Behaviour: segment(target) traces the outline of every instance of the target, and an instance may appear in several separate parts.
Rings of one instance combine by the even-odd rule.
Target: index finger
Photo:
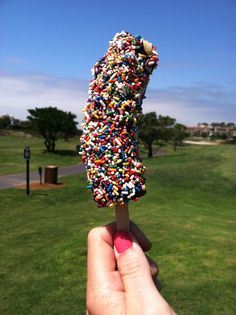
[[[107,225],[109,226],[95,228],[90,231],[88,237],[88,251],[87,274],[87,307],[91,312],[91,314],[95,313],[98,309],[107,311],[100,314],[123,314],[124,300],[123,285],[119,273],[116,269],[116,262],[113,247],[113,235],[115,234],[116,230],[114,225]],[[120,305],[116,312],[114,312],[114,304]],[[111,303],[112,299],[114,303]]]

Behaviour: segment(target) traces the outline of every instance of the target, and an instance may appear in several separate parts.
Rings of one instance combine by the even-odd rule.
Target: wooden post
[[[128,203],[123,204],[125,205],[118,204],[117,203],[115,207],[116,217],[116,221],[117,231],[122,231],[129,232],[130,230],[130,223],[129,216]]]

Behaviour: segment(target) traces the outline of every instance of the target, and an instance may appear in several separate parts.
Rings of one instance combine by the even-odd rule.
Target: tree
[[[28,109],[30,116],[27,117],[31,123],[33,128],[45,139],[44,142],[47,152],[54,152],[55,148],[56,142],[60,134],[67,138],[75,133],[75,130],[77,130],[76,124],[78,123],[74,121],[76,116],[70,112],[65,112],[54,107],[47,107],[43,108]]]
[[[166,142],[170,140],[172,135],[172,128],[176,121],[177,120],[168,116],[165,116],[159,115],[158,120],[158,140],[162,140]]]
[[[232,128],[236,126],[234,122],[228,122],[226,125],[226,127],[232,127]]]
[[[140,139],[142,139],[146,145],[148,149],[148,157],[153,157],[153,148],[152,148],[154,140],[162,140],[166,141],[168,140],[170,136],[170,132],[169,128],[175,123],[175,119],[172,118],[168,116],[161,116],[160,114],[157,118],[156,112],[149,112],[151,113],[144,114],[142,115],[139,123],[140,127],[139,135]]]
[[[23,131],[29,133],[31,133],[32,129],[32,126],[30,121],[26,120],[27,121],[19,121],[19,123],[14,125],[12,125],[12,129],[15,130]]]
[[[6,129],[10,127],[11,125],[11,120],[9,115],[5,115],[1,117],[0,118],[0,129]]]
[[[142,116],[140,120],[140,127],[139,136],[144,142],[147,146],[148,150],[148,157],[153,157],[153,152],[152,148],[153,142],[157,137],[157,122],[158,124],[157,116],[155,112],[151,112],[143,115]]]
[[[181,145],[183,141],[189,134],[187,131],[187,127],[185,125],[178,123],[176,123],[172,129],[172,136],[171,138],[173,143],[174,151],[176,151],[176,149],[177,145]]]
[[[77,123],[75,123],[76,115],[70,112],[69,112],[67,113],[66,114],[64,120],[63,120],[61,128],[62,128],[62,131],[61,131],[64,137],[65,141],[68,141],[68,139],[73,137],[77,135],[78,134],[78,130],[76,126]]]

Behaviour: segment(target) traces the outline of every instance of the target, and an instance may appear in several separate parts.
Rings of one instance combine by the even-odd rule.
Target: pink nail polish
[[[132,246],[132,239],[130,235],[128,233],[120,231],[121,232],[117,232],[114,237],[114,244],[118,253],[122,253],[123,252]]]

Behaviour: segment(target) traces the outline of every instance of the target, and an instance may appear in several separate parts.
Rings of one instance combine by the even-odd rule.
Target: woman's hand
[[[88,236],[87,297],[87,315],[170,315],[174,315],[175,313],[161,295],[157,289],[158,284],[157,280],[158,268],[156,264],[149,257],[145,256],[144,251],[148,251],[151,247],[151,243],[137,226],[131,222],[131,232],[117,232],[115,223],[92,229]]]

